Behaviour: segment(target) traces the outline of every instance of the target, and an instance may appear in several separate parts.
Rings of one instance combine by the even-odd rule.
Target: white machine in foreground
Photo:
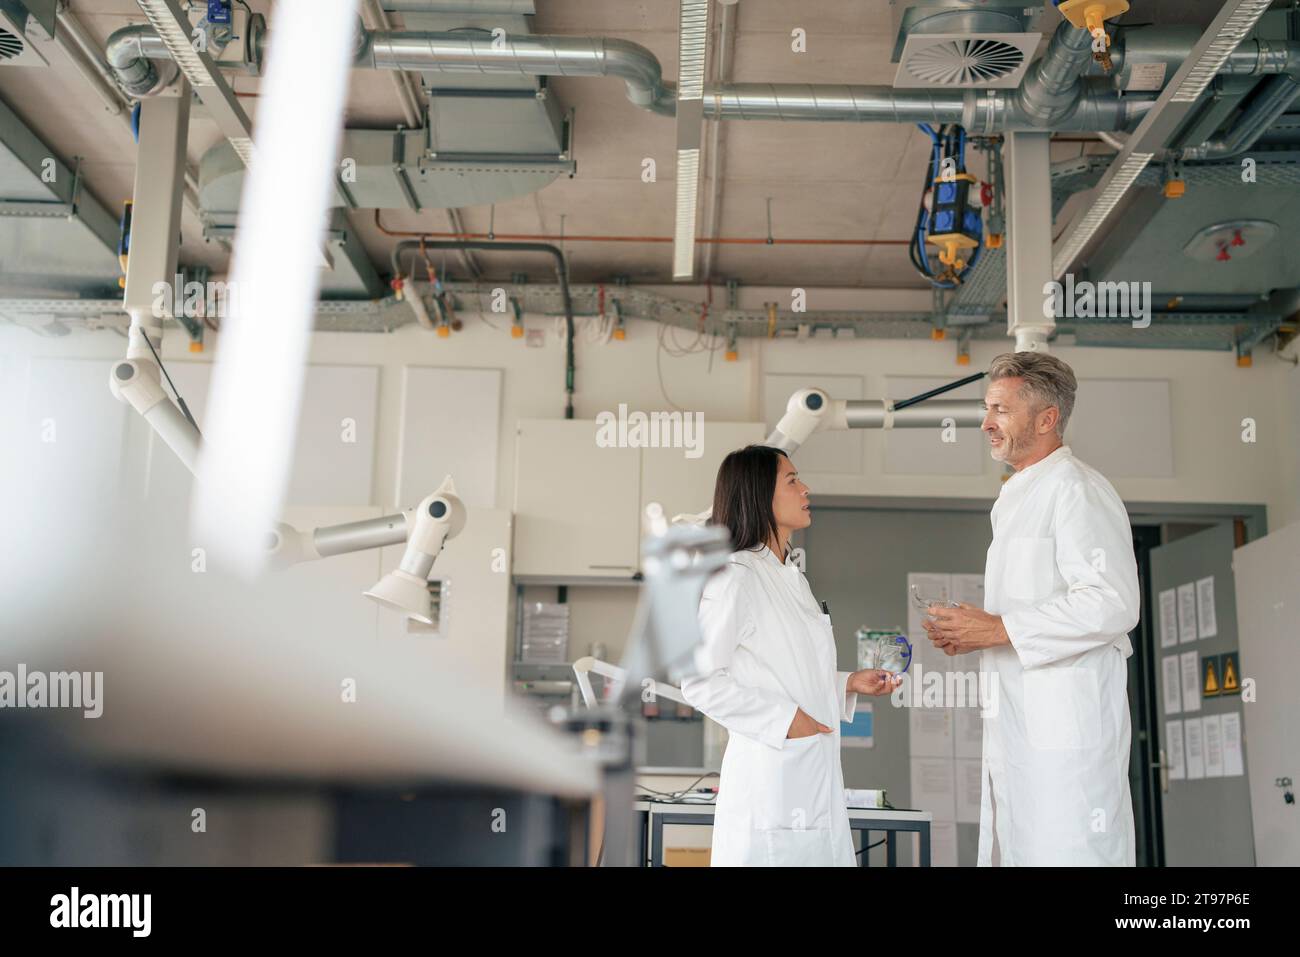
[[[600,699],[595,693],[589,675],[594,672],[610,680],[604,698],[615,701],[620,698],[628,676],[627,670],[613,664],[588,655],[575,661],[572,667],[586,707],[590,708],[598,706]],[[683,704],[687,704],[679,688],[665,683],[658,682],[651,678],[644,678],[641,684],[643,694],[648,693],[654,697],[663,697]]]

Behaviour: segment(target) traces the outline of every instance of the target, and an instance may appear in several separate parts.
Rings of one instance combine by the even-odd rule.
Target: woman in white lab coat
[[[706,584],[698,612],[704,643],[698,657],[700,676],[682,682],[684,699],[730,732],[721,768],[712,842],[713,866],[764,865],[854,866],[857,862],[843,792],[839,722],[852,720],[858,694],[889,694],[898,684],[884,671],[837,672],[836,649],[829,615],[824,614],[798,567],[788,557],[790,533],[812,524],[807,488],[784,452],[764,446],[749,446],[728,455],[719,468],[711,520],[729,528],[735,550],[728,563]]]

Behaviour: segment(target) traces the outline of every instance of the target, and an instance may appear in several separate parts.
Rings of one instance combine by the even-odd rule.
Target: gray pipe
[[[1188,25],[1171,25],[1158,28],[1120,28],[1111,49],[1112,68],[1111,75],[1117,88],[1127,85],[1131,67],[1137,64],[1164,63],[1167,78],[1172,77],[1191,52],[1201,35],[1200,27]],[[1263,38],[1248,38],[1233,50],[1219,71],[1220,75],[1257,76],[1280,73],[1300,73],[1300,41]]]
[[[554,245],[536,242],[465,240],[401,240],[394,247],[391,258],[394,277],[404,275],[401,269],[401,258],[406,251],[417,249],[477,250],[504,252],[539,252],[550,256],[555,264],[555,270],[562,300],[566,326],[565,391],[566,399],[564,419],[574,418],[573,398],[575,383],[575,367],[574,344],[575,333],[574,310],[569,283],[566,260],[562,251]]]
[[[632,42],[610,38],[508,35],[498,44],[488,32],[370,31],[355,65],[366,68],[417,72],[517,74],[527,76],[616,76],[625,80],[629,99],[638,106],[649,107],[659,98],[671,95],[663,83],[661,65],[649,50]]]
[[[1087,60],[1092,56],[1088,34],[1069,28],[1069,35],[1062,31],[1049,47],[1050,61],[1025,107],[1017,90],[896,90],[890,87],[823,84],[730,84],[705,91],[704,115],[716,119],[808,120],[834,122],[963,123],[971,132],[990,133],[1013,129],[1042,129],[1044,118],[1061,122],[1060,129],[1126,129],[1142,116],[1156,97],[1132,96],[1120,100],[1101,82],[1079,82],[1074,33],[1084,38]],[[383,32],[371,32],[356,63],[362,68],[451,73],[504,73],[559,76],[613,76],[624,80],[632,103],[666,116],[675,116],[675,85],[664,81],[658,61],[649,50],[632,42],[612,39],[541,36],[508,36],[495,45],[487,33]],[[1071,68],[1075,70],[1066,94],[1057,89]]]
[[[1290,75],[1285,73],[1271,76],[1263,82],[1250,105],[1240,115],[1235,123],[1222,137],[1182,150],[1182,160],[1219,160],[1233,158],[1249,150],[1263,134],[1290,106],[1300,93],[1300,83]]]
[[[1110,131],[1131,129],[1153,105],[1156,94],[1116,96],[1107,77],[1080,78],[1091,59],[1091,36],[1063,22],[1018,90],[897,90],[890,87],[823,84],[730,84],[706,90],[704,114],[713,119],[809,120],[834,122],[959,123],[972,133],[985,134],[1015,130]],[[431,73],[514,74],[529,76],[612,76],[625,81],[628,98],[637,106],[668,116],[676,115],[675,86],[663,80],[660,63],[648,49],[629,41],[608,38],[510,35],[495,43],[487,32],[366,31],[359,36],[355,65],[363,68]],[[148,27],[127,27],[110,40],[110,61],[130,93],[143,96],[160,86],[150,59],[166,57],[166,51]],[[1258,40],[1254,50],[1230,61],[1232,69],[1278,69],[1300,63],[1300,48]]]
[[[165,86],[157,66],[152,61],[156,59],[170,60],[170,55],[165,45],[152,26],[142,24],[124,27],[114,32],[108,39],[105,52],[105,57],[119,83],[127,94],[134,97],[141,97],[153,94]]]
[[[1047,128],[1074,111],[1079,102],[1082,89],[1080,76],[1092,61],[1092,36],[1086,31],[1077,28],[1067,21],[1062,19],[1043,56],[1030,67],[1017,93],[1016,102],[1023,116],[1029,119],[1034,125]]]

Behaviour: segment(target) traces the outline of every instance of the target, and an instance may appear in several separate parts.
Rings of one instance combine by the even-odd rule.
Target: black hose
[[[401,276],[400,257],[407,249],[439,249],[546,253],[554,258],[557,279],[561,290],[566,323],[565,408],[565,419],[574,418],[573,398],[575,375],[574,348],[575,327],[572,300],[568,280],[567,269],[562,252],[554,245],[543,243],[476,240],[404,240],[395,245],[392,255],[392,265],[395,276]]]
[[[980,372],[948,384],[936,388],[901,401],[894,403],[893,410],[897,411],[979,380],[986,376],[987,372]]]

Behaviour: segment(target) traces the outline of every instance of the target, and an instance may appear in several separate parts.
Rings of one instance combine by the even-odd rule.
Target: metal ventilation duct
[[[1002,88],[1018,86],[1041,37],[1037,34],[1012,34],[952,34],[914,34],[907,38],[894,84],[898,88],[923,87],[961,88]]]
[[[55,0],[0,0],[0,66],[48,66],[47,60],[31,42],[32,37],[44,40],[53,39]]]
[[[1026,32],[1034,16],[1022,0],[891,0],[896,38],[892,61],[900,63],[894,83],[895,88],[1005,88],[1018,86],[1042,36]]]

